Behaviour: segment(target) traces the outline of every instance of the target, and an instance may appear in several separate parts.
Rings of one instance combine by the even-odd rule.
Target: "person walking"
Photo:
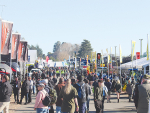
[[[65,86],[64,82],[64,78],[62,76],[59,80],[58,86],[57,84],[55,87],[55,89],[57,93],[57,97],[56,108],[56,113],[61,113],[61,109],[62,101],[60,97],[60,92],[63,86]]]
[[[45,86],[45,85],[41,83],[39,84],[38,85],[38,89],[39,91],[36,97],[34,108],[35,111],[36,109],[36,113],[49,113],[48,106],[44,106],[42,102],[42,99],[43,101],[46,96],[47,92],[44,90]]]
[[[126,90],[127,93],[129,98],[129,102],[131,102],[132,89],[131,81],[129,79],[128,82]]]
[[[55,75],[53,76],[54,86],[55,86],[57,82],[57,79]]]
[[[107,81],[104,83],[108,90],[107,101],[107,103],[111,103],[110,99],[111,89],[112,85],[109,78],[105,80]]]
[[[12,94],[12,87],[9,81],[9,77],[6,75],[5,74],[2,78],[2,87],[0,87],[0,112],[4,111],[4,113],[9,113],[10,98]]]
[[[88,86],[84,83],[83,78],[82,76],[79,76],[77,77],[78,83],[73,86],[76,88],[76,89],[78,93],[78,97],[79,109],[79,113],[85,113],[86,111],[86,104],[89,93],[89,91]]]
[[[118,78],[117,83],[115,86],[116,92],[117,94],[118,104],[119,102],[121,90],[121,87],[120,80]]]
[[[94,101],[95,105],[96,113],[102,113],[102,107],[103,93],[103,81],[102,80],[98,80],[98,87],[96,87],[94,94]]]
[[[76,104],[76,109],[77,113],[79,109],[77,98],[78,94],[76,88],[74,88],[71,84],[71,80],[69,79],[67,80],[65,85],[60,92],[60,98],[62,99],[62,103],[61,108],[62,113],[74,113],[75,111],[75,106]]]
[[[112,93],[116,92],[116,88],[115,90],[116,86],[116,80],[113,80],[111,88],[111,92],[114,92]]]
[[[28,77],[29,83],[30,81],[29,92],[28,98],[28,102],[29,104],[32,100],[31,95],[32,97],[33,84],[33,80],[32,82],[31,77]]]
[[[89,108],[90,96],[92,94],[91,87],[89,84],[89,80],[87,79],[85,79],[85,84],[87,85],[89,92],[88,99],[87,97],[86,109],[87,113],[89,113]]]
[[[30,83],[27,78],[26,76],[25,79],[25,80],[22,85],[21,91],[21,95],[20,104],[22,104],[22,101],[25,95],[25,106],[28,102],[28,97],[29,91]]]
[[[149,113],[149,107],[150,93],[150,75],[146,74],[147,75],[144,75],[141,82],[142,82],[142,84],[137,86],[139,87],[135,90],[138,90],[136,92],[138,93],[135,93],[135,95],[134,99],[138,101],[136,101],[137,103],[136,102],[137,108],[137,113]]]
[[[19,104],[19,92],[21,87],[21,83],[18,79],[18,77],[15,77],[15,81],[12,82],[13,87],[13,91],[14,95],[15,103]],[[16,99],[16,97],[17,97],[17,98]]]
[[[32,80],[33,82],[33,93],[35,96],[36,90],[36,82],[34,76]]]

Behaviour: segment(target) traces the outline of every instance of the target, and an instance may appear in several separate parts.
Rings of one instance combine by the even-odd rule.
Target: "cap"
[[[44,80],[40,81],[40,83],[47,84],[48,84],[48,80],[46,79],[42,79]]]
[[[145,79],[150,79],[150,75],[146,74],[142,77]]]
[[[43,83],[39,83],[41,84],[38,84],[38,86],[45,88],[45,85]]]

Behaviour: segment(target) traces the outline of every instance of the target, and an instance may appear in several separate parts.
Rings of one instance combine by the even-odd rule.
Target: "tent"
[[[138,70],[141,70],[144,69],[144,74],[146,74],[146,67],[149,66],[150,63],[150,60],[147,60],[147,57],[145,57],[140,59],[134,60],[133,62],[131,61],[132,62],[124,63],[124,64],[121,64],[121,69],[132,69],[132,66],[133,68],[137,68]],[[132,65],[133,65],[133,66]]]

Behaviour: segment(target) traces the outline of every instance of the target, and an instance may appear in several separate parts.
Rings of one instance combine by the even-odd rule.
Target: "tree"
[[[42,56],[43,59],[46,59],[46,55],[44,53]]]
[[[43,55],[43,50],[38,46],[40,45],[32,46],[34,45],[29,46],[31,45],[27,46],[29,47],[29,50],[37,50],[37,57],[41,57],[42,59]]]
[[[91,53],[93,50],[91,46],[91,45],[90,41],[89,41],[85,39],[84,39],[82,43],[78,52],[79,53],[78,56],[83,58],[87,58],[86,57],[88,54],[90,58],[91,54]]]
[[[61,43],[62,42],[58,41],[54,44],[53,51],[54,52],[56,52],[60,47]]]

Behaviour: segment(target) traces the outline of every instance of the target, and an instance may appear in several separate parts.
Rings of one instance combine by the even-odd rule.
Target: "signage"
[[[100,67],[100,63],[101,53],[97,53],[97,67]]]

